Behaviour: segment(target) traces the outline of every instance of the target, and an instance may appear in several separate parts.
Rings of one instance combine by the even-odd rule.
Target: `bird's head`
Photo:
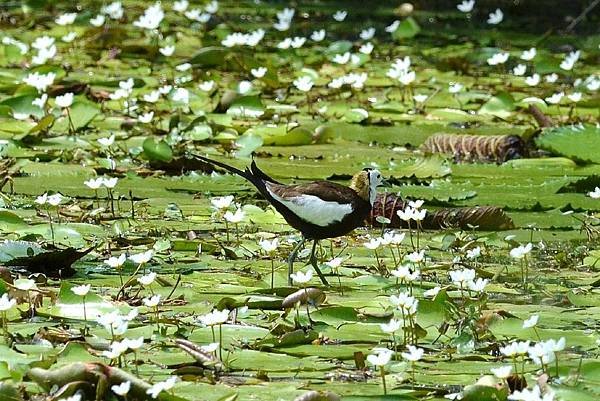
[[[368,201],[372,205],[374,204],[376,196],[377,187],[383,184],[384,182],[382,175],[377,169],[366,168],[353,176],[350,187],[356,191],[362,198]]]

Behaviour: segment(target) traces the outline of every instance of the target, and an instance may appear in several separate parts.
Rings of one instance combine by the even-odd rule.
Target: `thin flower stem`
[[[223,325],[219,324],[219,358],[222,362],[223,359],[222,356],[222,350],[223,344],[222,346],[223,341],[222,326]]]
[[[380,366],[380,373],[382,378],[382,382],[384,393],[384,395],[387,395],[387,388],[385,374],[385,366]]]
[[[274,288],[274,262],[272,256],[271,257],[271,290]]]
[[[68,106],[66,109],[69,125],[69,132],[72,136],[75,132],[74,124],[73,124],[70,112],[70,108]]]
[[[395,254],[393,250],[393,247],[390,245],[389,247],[393,258],[394,266],[395,267],[397,267],[399,263],[397,261]]]
[[[309,309],[309,295],[306,287],[304,287],[306,298],[306,304],[305,302],[307,314],[308,318],[309,326],[311,325],[311,319]]]

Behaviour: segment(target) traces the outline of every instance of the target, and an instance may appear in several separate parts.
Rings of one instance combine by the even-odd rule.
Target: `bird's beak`
[[[379,186],[384,187],[390,187],[392,186],[390,182],[388,180],[384,179],[383,178]]]

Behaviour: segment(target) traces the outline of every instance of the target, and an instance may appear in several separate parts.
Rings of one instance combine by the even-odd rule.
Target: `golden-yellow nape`
[[[363,170],[354,175],[351,181],[350,187],[362,198],[367,201],[369,201],[369,192],[370,186],[369,171]]]

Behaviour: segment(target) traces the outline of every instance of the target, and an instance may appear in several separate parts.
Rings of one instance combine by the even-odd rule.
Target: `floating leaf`
[[[148,159],[163,162],[170,162],[173,158],[173,152],[170,146],[163,140],[155,141],[155,139],[150,137],[145,139],[142,146],[144,151],[144,154]]]
[[[581,162],[590,163],[600,163],[600,152],[598,152],[598,145],[600,142],[600,127],[591,125],[578,125],[576,126],[569,126],[545,129],[536,139],[536,143],[539,147],[555,154],[565,156]]]

